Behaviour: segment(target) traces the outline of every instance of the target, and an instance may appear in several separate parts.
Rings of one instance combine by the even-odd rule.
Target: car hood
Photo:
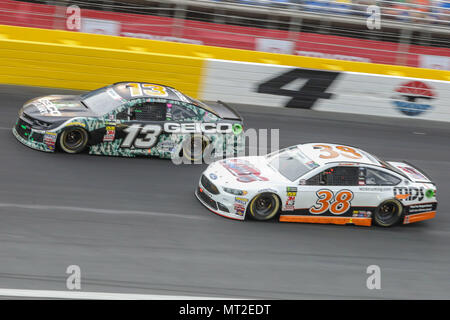
[[[258,189],[267,188],[275,184],[282,182],[287,182],[286,178],[282,176],[279,172],[268,166],[265,157],[247,157],[229,158],[217,161],[209,166],[205,173],[205,174],[212,182],[221,186],[240,189]]]
[[[24,114],[27,116],[32,118],[49,122],[54,122],[75,117],[81,117],[96,116],[93,112],[81,103],[79,95],[52,95],[35,98],[26,102],[18,114]]]

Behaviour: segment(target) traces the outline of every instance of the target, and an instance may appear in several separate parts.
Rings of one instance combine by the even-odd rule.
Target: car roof
[[[123,99],[130,100],[138,98],[159,98],[178,101],[195,105],[200,108],[204,109],[209,112],[216,113],[212,108],[207,105],[198,103],[191,98],[172,87],[166,85],[148,82],[128,81],[121,81],[123,82],[118,82],[111,85],[115,92],[119,94]],[[151,95],[145,94],[145,90],[140,90],[141,95],[132,96],[130,87],[134,84],[143,85],[147,85],[163,87],[166,94],[162,95]]]
[[[326,143],[307,143],[297,145],[297,148],[306,156],[321,166],[331,163],[341,162],[347,164],[352,163],[376,165],[377,166],[383,166],[376,157],[365,151],[359,148],[342,144]]]
[[[117,92],[123,99],[129,100],[143,97],[145,98],[152,97],[157,98],[161,98],[186,102],[191,103],[187,96],[186,96],[177,90],[171,87],[165,85],[154,83],[146,82],[126,81],[118,82],[111,85],[115,92]],[[132,96],[132,92],[131,87],[135,84],[142,85],[146,85],[157,86],[162,87],[167,94],[163,95],[150,95],[146,94],[144,90],[138,89],[141,94]]]

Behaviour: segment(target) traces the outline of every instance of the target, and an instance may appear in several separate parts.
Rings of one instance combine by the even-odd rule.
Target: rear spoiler
[[[402,175],[415,182],[430,183],[434,184],[429,176],[423,172],[423,171],[412,164],[406,161],[399,162],[395,161],[387,161],[388,164],[392,166],[397,170],[399,170]]]
[[[418,168],[409,162],[405,160],[403,162],[413,168],[420,172],[428,181],[426,182],[431,183],[435,184],[434,183],[428,174],[421,169]]]
[[[217,114],[220,117],[224,119],[231,120],[236,120],[243,121],[243,119],[241,115],[236,111],[236,109],[225,103],[219,100],[218,99],[217,104],[214,105],[214,110]]]

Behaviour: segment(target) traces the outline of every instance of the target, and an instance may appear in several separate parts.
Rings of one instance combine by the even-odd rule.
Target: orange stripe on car
[[[309,223],[332,224],[336,224],[340,225],[351,224],[362,226],[371,226],[372,220],[371,218],[351,217],[335,217],[313,216],[289,215],[281,215],[279,221],[284,222],[300,222]]]
[[[431,219],[435,217],[436,213],[436,211],[428,211],[430,212],[426,212],[408,215],[404,217],[404,219],[403,223],[406,224],[412,223],[425,220]]]
[[[409,197],[411,195],[409,194],[397,194],[395,197],[398,199],[405,199]]]

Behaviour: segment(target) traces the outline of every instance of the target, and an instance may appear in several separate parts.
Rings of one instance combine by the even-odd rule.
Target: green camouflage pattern
[[[66,121],[64,124],[55,129],[49,130],[36,130],[32,128],[30,136],[26,140],[18,134],[15,128],[13,128],[13,134],[20,142],[34,149],[47,152],[54,152],[55,148],[50,147],[44,142],[40,143],[33,140],[33,134],[38,134],[55,133],[59,136],[60,133],[68,127],[77,126],[84,128],[89,132],[111,126],[117,127],[119,124],[129,121],[117,119],[117,114],[128,111],[132,107],[138,104],[145,102],[165,103],[175,105],[180,105],[192,111],[195,116],[188,118],[184,118],[184,123],[189,122],[217,122],[222,120],[215,115],[201,108],[182,101],[157,98],[142,98],[128,101],[113,111],[101,117],[96,118],[92,117],[76,117]],[[132,148],[125,148],[121,147],[123,139],[116,139],[110,142],[104,142],[94,145],[89,146],[89,154],[96,155],[121,156],[127,157],[146,156],[155,156],[168,159],[179,156],[183,143],[192,136],[188,134],[166,133],[164,132],[159,135],[157,144],[153,147],[149,149]],[[214,151],[211,157],[217,157],[232,156],[243,151],[245,138],[242,132],[238,134],[203,134],[209,141]],[[166,121],[171,121],[171,115],[168,111]]]

